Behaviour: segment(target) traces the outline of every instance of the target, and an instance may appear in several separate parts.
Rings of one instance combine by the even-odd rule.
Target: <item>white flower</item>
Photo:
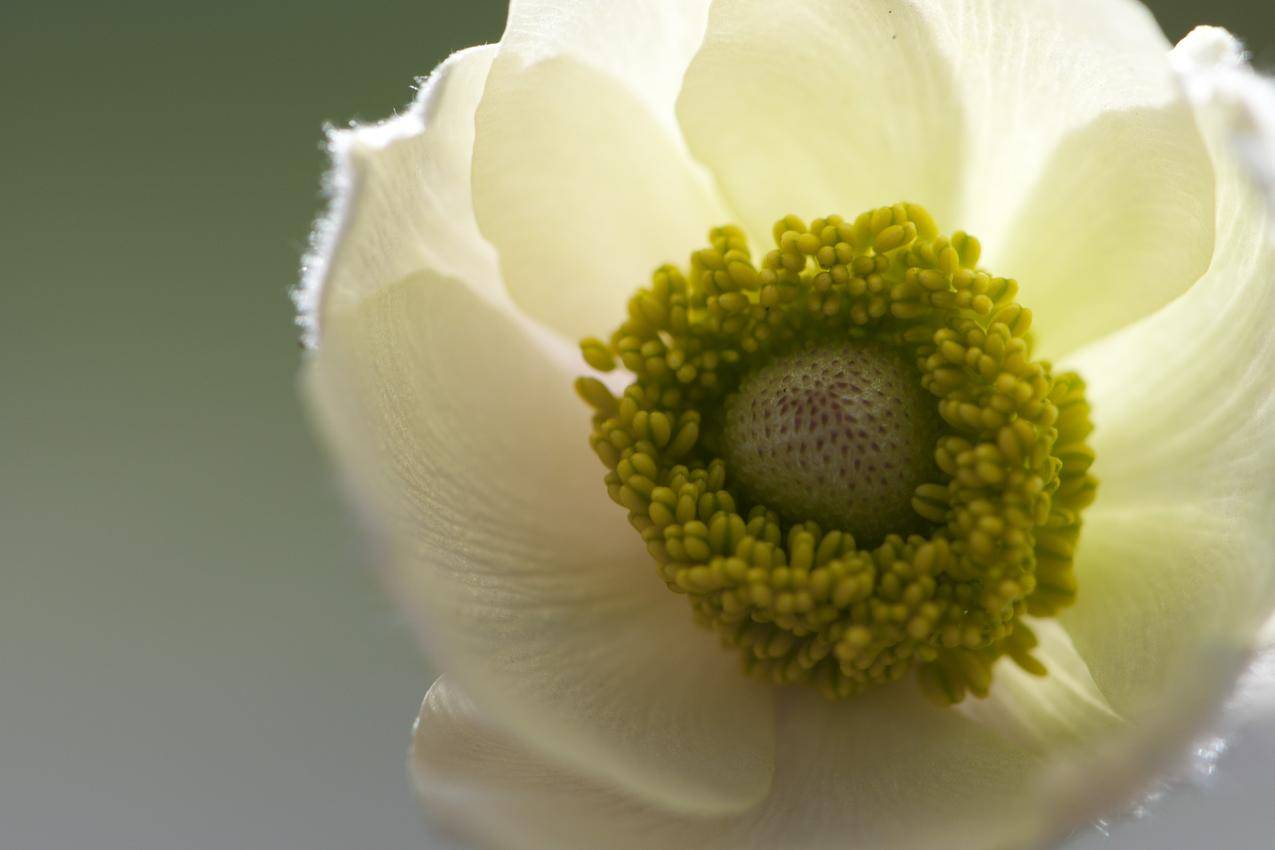
[[[1265,238],[1269,216],[1244,168],[1271,173],[1269,103],[1235,49],[1200,49],[1200,35],[1173,55],[1146,9],[1125,0],[684,0],[526,0],[514,3],[502,43],[456,53],[429,77],[408,113],[381,124],[333,133],[333,210],[320,225],[298,302],[311,350],[304,380],[318,420],[382,549],[386,577],[442,676],[425,697],[411,767],[425,806],[466,838],[497,848],[1013,848],[1045,842],[1120,802],[1185,745],[1229,692],[1275,599],[1275,252]],[[839,702],[750,680],[654,575],[649,555],[605,493],[572,380],[585,369],[573,340],[611,328],[656,265],[683,261],[711,227],[733,221],[756,235],[782,214],[853,213],[903,199],[924,203],[947,232],[962,227],[983,239],[985,265],[1020,280],[1043,354],[1088,380],[1102,490],[1080,538],[1078,604],[1037,627],[1050,676],[1038,680],[1001,661],[990,697],[948,711],[929,704],[906,682]]]

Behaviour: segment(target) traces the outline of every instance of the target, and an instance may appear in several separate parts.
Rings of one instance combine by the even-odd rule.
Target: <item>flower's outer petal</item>
[[[587,448],[588,416],[572,389],[572,378],[584,368],[578,353],[512,310],[486,300],[462,283],[425,271],[381,287],[349,311],[328,316],[322,344],[309,363],[308,388],[320,422],[384,545],[390,585],[409,610],[435,663],[457,679],[501,724],[538,749],[673,808],[718,811],[749,805],[767,791],[773,762],[771,694],[763,685],[740,675],[737,664],[659,582],[648,554],[620,511],[602,495],[600,466]]]
[[[1212,167],[1190,111],[1182,104],[1166,59],[1169,46],[1149,11],[1133,0],[914,0],[951,65],[966,117],[963,201],[957,220],[946,227],[966,229],[983,240],[985,266],[1022,283],[1022,302],[1033,310],[1042,352],[1052,357],[1152,312],[1187,289],[1207,267],[1213,244]]]
[[[417,98],[403,114],[378,124],[331,131],[328,142],[333,161],[328,190],[332,197],[329,213],[316,225],[312,249],[305,261],[302,284],[295,295],[307,343],[316,344],[327,314],[348,311],[377,288],[425,268],[460,278],[491,293],[500,291],[495,254],[478,233],[471,200],[470,169],[474,112],[495,54],[495,47],[476,47],[454,54],[424,80]]]
[[[1048,675],[1041,678],[1028,673],[1007,656],[996,661],[990,693],[985,699],[968,698],[954,708],[963,715],[1037,752],[1048,753],[1061,747],[1070,747],[1117,726],[1121,720],[1098,688],[1067,632],[1056,620],[1023,617],[1024,624],[1031,628],[1039,643],[1032,653],[1047,669]]]
[[[506,52],[513,52],[525,66],[564,55],[622,81],[659,119],[674,122],[673,107],[687,64],[702,40],[710,0],[632,0],[623,4],[600,3],[593,0],[512,0],[501,47]]]
[[[1171,63],[1188,97],[1198,108],[1215,113],[1215,119],[1229,136],[1234,150],[1265,194],[1268,204],[1275,212],[1275,79],[1255,74],[1241,43],[1231,34],[1220,27],[1200,26],[1190,33],[1172,50]]]
[[[1061,138],[1109,110],[1162,104],[1173,99],[1174,85],[1165,60],[1169,45],[1148,10],[1133,0],[909,0],[931,31],[931,42],[950,65],[964,115],[963,201],[958,221],[940,226],[960,227],[978,235],[993,254],[1003,228]]]
[[[1264,202],[1230,152],[1224,131],[1211,132],[1218,177],[1217,249],[1210,270],[1185,295],[1152,316],[1071,356],[1062,365],[1085,376],[1096,428],[1090,441],[1098,457],[1099,497],[1088,512],[1077,555],[1078,603],[1062,617],[1100,687],[1118,711],[1127,716],[1157,700],[1169,682],[1196,674],[1184,666],[1197,646],[1213,646],[1246,651],[1275,602],[1275,377],[1275,250],[1267,238],[1269,222]]]
[[[653,1],[616,6],[580,2],[515,4],[476,119],[473,171],[474,203],[481,231],[499,253],[503,276],[512,298],[525,313],[572,338],[596,334],[623,316],[628,298],[665,262],[685,263],[691,251],[705,242],[708,230],[734,218],[718,199],[710,177],[690,157],[670,115],[677,82],[703,32],[703,4]]]
[[[586,779],[503,738],[454,684],[445,678],[435,683],[424,701],[411,756],[412,773],[424,805],[445,828],[476,844],[501,850],[584,850],[603,846],[620,850],[829,850],[851,847],[878,850],[947,850],[958,835],[962,850],[995,850],[1031,846],[1053,816],[1033,793],[1042,774],[1039,761],[958,715],[927,703],[910,683],[866,695],[862,698],[835,704],[805,690],[786,693],[780,715],[777,773],[771,796],[753,810],[733,817],[697,818],[664,811]]]
[[[1023,302],[1033,310],[1038,352],[1047,358],[1062,354],[1148,315],[1185,291],[1207,270],[1213,252],[1215,201],[1213,166],[1187,103],[1176,101],[1165,106],[1108,111],[1062,139],[1008,231],[1001,251],[988,267],[1020,281]]]
[[[746,229],[767,249],[772,222],[790,212],[809,218],[834,213],[853,215],[873,207],[907,200],[925,205],[942,224],[953,220],[964,153],[962,118],[948,63],[938,52],[926,26],[906,3],[877,0],[800,0],[779,5],[764,0],[718,0],[713,4],[703,46],[687,71],[677,113],[691,150],[715,175]]]
[[[549,756],[536,753],[502,732],[448,675],[436,680],[425,696],[414,731],[408,766],[418,796],[432,825],[448,834],[460,845],[496,850],[622,850],[679,850],[686,846],[712,847],[713,833],[732,820],[690,818],[652,806],[610,786],[587,779]],[[689,842],[683,839],[684,831],[695,837]]]

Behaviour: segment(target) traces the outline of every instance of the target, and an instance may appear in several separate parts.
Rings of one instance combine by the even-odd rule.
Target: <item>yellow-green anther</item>
[[[575,389],[594,410],[590,444],[608,470],[606,492],[627,510],[669,588],[686,596],[696,616],[741,650],[748,670],[778,683],[806,682],[839,699],[915,671],[924,693],[945,704],[988,693],[995,659],[1005,655],[1033,674],[1044,674],[1022,615],[1052,616],[1075,599],[1076,583],[1072,564],[1082,511],[1095,497],[1089,414],[1082,381],[1031,358],[1031,312],[1016,303],[1017,283],[979,269],[980,243],[963,231],[944,238],[925,209],[905,202],[854,217],[782,218],[773,229],[774,248],[756,262],[739,227],[713,229],[709,247],[693,253],[688,272],[666,265],[629,301],[628,318],[606,342],[590,338],[580,345],[586,363],[602,372],[623,364],[634,380],[618,399],[596,378],[579,378]]]

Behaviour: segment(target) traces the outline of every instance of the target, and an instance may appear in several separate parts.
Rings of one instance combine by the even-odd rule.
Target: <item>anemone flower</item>
[[[1275,602],[1275,258],[1262,179],[1273,173],[1271,94],[1224,31],[1200,29],[1172,51],[1146,9],[1129,0],[515,1],[501,43],[458,52],[433,72],[403,116],[332,133],[331,211],[320,221],[298,300],[306,337],[305,392],[379,552],[386,579],[441,676],[424,699],[410,762],[422,804],[461,837],[492,848],[1007,848],[1037,846],[1118,805],[1182,750],[1231,691]]]

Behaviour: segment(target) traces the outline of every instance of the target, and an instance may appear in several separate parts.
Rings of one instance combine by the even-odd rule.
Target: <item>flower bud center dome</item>
[[[751,501],[772,506],[783,518],[810,519],[827,528],[849,531],[861,545],[877,545],[890,532],[919,530],[919,518],[910,504],[916,488],[936,475],[933,455],[938,426],[936,399],[921,387],[919,371],[900,351],[875,342],[852,341],[794,353],[770,363],[745,378],[726,402],[722,444],[724,457],[742,491]]]

